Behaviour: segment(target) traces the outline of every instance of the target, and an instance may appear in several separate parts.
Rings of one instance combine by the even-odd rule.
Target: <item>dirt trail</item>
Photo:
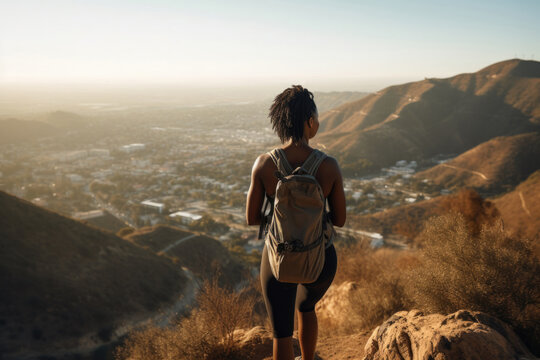
[[[484,174],[480,172],[467,169],[451,165],[447,164],[440,164],[443,166],[457,170],[459,170],[472,173],[476,175],[481,177],[484,180],[488,180],[488,179]]]
[[[319,337],[317,345],[315,360],[357,360],[362,358],[364,354],[364,348],[370,336],[372,331],[370,330],[351,335],[347,335],[328,337]],[[264,345],[258,347],[254,355],[253,360],[272,360],[272,346],[271,341],[267,341]],[[296,356],[300,355],[300,351],[296,334],[295,335],[293,340]]]
[[[197,234],[192,234],[182,238],[167,246],[159,252],[165,253],[167,252],[181,243],[195,237],[200,235]]]
[[[526,205],[526,203],[522,192],[520,190],[519,195],[521,202],[521,204],[523,209],[529,217],[533,217],[532,216],[529,210]]]

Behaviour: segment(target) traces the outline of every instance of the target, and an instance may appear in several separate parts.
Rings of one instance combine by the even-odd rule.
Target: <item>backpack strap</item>
[[[319,167],[322,162],[327,156],[326,154],[316,149],[310,154],[302,166],[307,173],[313,176],[315,176],[316,173]]]
[[[277,148],[268,153],[276,166],[281,173],[285,176],[291,174],[293,171],[292,167],[288,161],[284,152],[282,149]]]
[[[270,224],[273,213],[274,207],[274,199],[265,194],[264,200],[261,213],[261,220],[260,224],[259,229],[258,239],[264,239],[268,231],[268,228]]]
[[[314,149],[312,152],[304,162],[302,167],[309,175],[315,176],[318,169],[323,160],[328,156],[320,150]],[[285,176],[292,174],[294,170],[288,161],[284,152],[283,149],[277,148],[268,153],[272,159],[279,171],[283,173]]]

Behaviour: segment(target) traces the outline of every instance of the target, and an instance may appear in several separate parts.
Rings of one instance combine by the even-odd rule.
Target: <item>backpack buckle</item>
[[[289,242],[279,243],[277,246],[277,250],[278,254],[281,254],[285,252],[291,252],[300,250],[304,247],[302,242],[298,240],[293,240],[295,241]]]

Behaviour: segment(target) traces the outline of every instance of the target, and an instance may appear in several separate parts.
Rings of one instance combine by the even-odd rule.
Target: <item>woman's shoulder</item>
[[[263,173],[276,167],[269,152],[265,152],[267,153],[260,154],[256,159],[253,166],[253,171],[257,173]]]
[[[337,180],[341,178],[341,172],[339,167],[338,162],[334,157],[327,155],[321,163],[317,172],[317,178],[321,181],[333,183]]]
[[[330,171],[339,171],[339,165],[337,160],[333,157],[329,155],[325,154],[326,155],[324,159],[321,163],[320,168],[325,168]]]

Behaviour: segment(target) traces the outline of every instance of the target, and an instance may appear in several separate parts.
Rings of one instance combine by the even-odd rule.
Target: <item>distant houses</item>
[[[146,201],[142,201],[141,204],[142,205],[146,208],[156,211],[160,214],[162,214],[165,207],[166,206],[162,203],[159,203],[148,200],[144,200]]]
[[[145,144],[139,143],[134,143],[132,144],[120,146],[120,150],[127,153],[131,153],[136,151],[145,149]]]
[[[169,215],[169,217],[179,219],[180,221],[181,222],[185,224],[189,224],[193,222],[202,219],[202,216],[185,211],[178,211]]]

